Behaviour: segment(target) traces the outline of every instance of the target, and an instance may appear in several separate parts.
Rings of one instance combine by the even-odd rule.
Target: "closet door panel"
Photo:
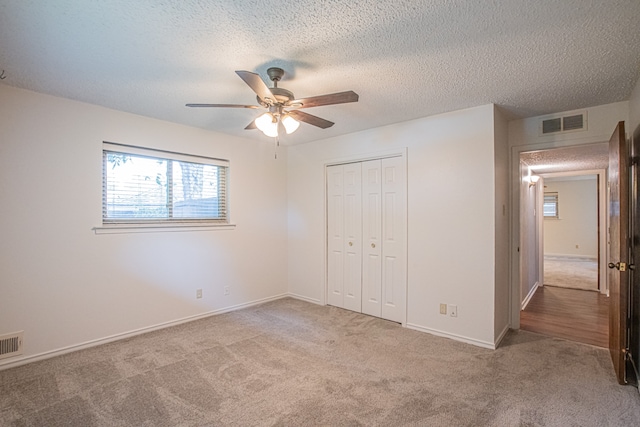
[[[382,233],[382,298],[381,317],[390,320],[401,322],[406,322],[406,232],[407,228],[406,219],[406,170],[404,159],[399,157],[382,159],[382,216],[383,220]]]
[[[343,307],[354,311],[361,312],[362,302],[362,177],[362,163],[343,164],[344,211],[344,250],[344,303]]]
[[[363,264],[362,269],[363,273],[362,282],[362,312],[371,315],[381,317],[382,277],[382,254],[381,250],[382,244],[382,222],[381,179],[381,160],[373,160],[362,163],[362,182],[363,204],[362,222],[363,226]]]
[[[343,169],[342,165],[327,167],[327,228],[328,232],[327,241],[328,248],[327,261],[328,298],[326,303],[339,307],[344,307],[344,302],[343,292],[344,288],[344,247],[345,247],[343,226],[344,220]]]

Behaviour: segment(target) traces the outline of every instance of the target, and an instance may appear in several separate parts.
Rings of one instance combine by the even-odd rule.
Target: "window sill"
[[[210,231],[227,230],[235,229],[236,225],[234,224],[164,224],[155,223],[157,224],[107,224],[102,226],[96,227],[92,229],[96,235],[105,234],[143,233],[166,232]]]

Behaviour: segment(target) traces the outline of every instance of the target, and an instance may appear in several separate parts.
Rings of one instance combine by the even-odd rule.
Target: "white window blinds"
[[[227,183],[228,171],[228,161],[169,152],[152,150],[110,143],[103,143],[103,223],[188,222],[205,222],[228,223]]]
[[[544,192],[543,209],[543,216],[546,218],[559,218],[558,209],[558,192]]]

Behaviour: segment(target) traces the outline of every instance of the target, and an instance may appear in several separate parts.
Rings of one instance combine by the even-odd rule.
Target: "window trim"
[[[101,165],[102,173],[100,197],[101,203],[100,209],[101,225],[92,228],[95,234],[131,233],[144,232],[191,231],[222,230],[235,228],[235,224],[231,223],[229,188],[230,162],[227,160],[164,150],[103,141],[102,148],[100,152],[102,158]],[[133,219],[129,218],[123,219],[107,219],[103,217],[104,201],[104,155],[105,151],[115,152],[176,161],[180,161],[225,167],[225,187],[226,219],[159,219],[151,218]]]

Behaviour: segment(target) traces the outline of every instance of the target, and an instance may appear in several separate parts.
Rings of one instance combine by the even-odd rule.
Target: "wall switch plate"
[[[449,305],[448,307],[450,314],[451,317],[457,317],[457,305]]]
[[[440,306],[440,314],[446,315],[447,313],[447,305],[441,303]]]
[[[196,297],[197,299],[201,299],[202,297],[202,289],[197,289],[196,292]]]
[[[230,295],[230,290],[229,286],[225,286],[224,289],[224,295]]]

